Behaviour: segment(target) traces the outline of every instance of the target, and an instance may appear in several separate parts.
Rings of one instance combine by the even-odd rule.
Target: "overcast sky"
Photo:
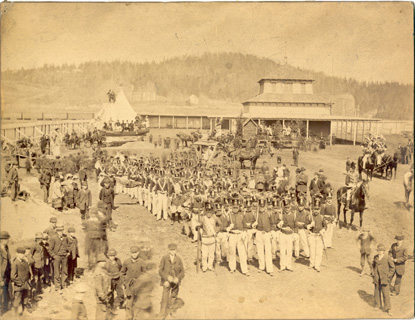
[[[281,63],[286,55],[289,64],[331,74],[363,80],[384,81],[396,81],[404,83],[413,83],[414,56],[413,37],[413,9],[410,3],[310,3],[232,3],[154,4],[88,3],[32,4],[14,3],[1,19],[1,66],[2,70],[39,67],[45,64],[77,63],[93,60],[110,61],[116,59],[140,62],[163,59],[185,54],[189,55],[207,52],[227,51],[248,53],[273,59]]]

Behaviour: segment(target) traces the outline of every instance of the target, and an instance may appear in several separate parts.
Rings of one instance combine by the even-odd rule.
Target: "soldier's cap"
[[[322,173],[325,171],[321,168],[320,170],[319,168],[319,172]]]
[[[177,244],[172,243],[168,245],[168,249],[171,250],[176,250],[177,248]]]
[[[109,249],[108,254],[108,256],[116,256],[117,253],[115,249]]]
[[[60,224],[56,226],[56,231],[63,231],[64,230],[64,226],[61,224]]]
[[[16,250],[16,252],[21,254],[25,254],[25,247],[18,247]]]
[[[132,246],[131,248],[130,246],[130,252],[132,253],[136,253],[140,251],[138,250],[140,250],[138,246]]]
[[[397,240],[403,240],[406,238],[402,235],[398,235],[394,238]]]
[[[379,244],[377,247],[377,251],[386,251],[386,248],[384,244]]]
[[[0,239],[8,239],[10,238],[10,234],[6,231],[0,231]]]
[[[36,234],[35,232],[35,239],[43,239],[43,234],[41,232],[37,232]]]
[[[301,172],[301,170],[302,169],[298,168],[294,171],[297,173]]]
[[[67,229],[68,233],[75,233],[75,228],[74,227],[70,227]]]
[[[107,261],[107,258],[104,253],[99,253],[97,257],[97,260],[95,261],[99,262],[103,262]]]

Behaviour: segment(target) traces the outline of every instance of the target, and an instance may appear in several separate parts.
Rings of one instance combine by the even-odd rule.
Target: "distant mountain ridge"
[[[141,100],[134,101],[137,95],[139,99],[152,100],[156,107],[157,103],[183,105],[191,95],[197,96],[201,105],[206,105],[213,101],[219,101],[231,103],[241,103],[259,94],[257,81],[265,76],[290,75],[314,79],[314,93],[325,95],[339,95],[352,94],[361,115],[368,114],[387,119],[413,119],[413,86],[391,82],[383,83],[369,83],[350,79],[328,76],[322,73],[298,68],[285,64],[280,64],[270,59],[239,53],[207,53],[200,56],[182,56],[155,63],[135,63],[119,61],[107,62],[88,62],[77,65],[63,65],[59,66],[47,65],[37,69],[2,72],[2,110],[12,109],[19,110],[41,107],[61,107],[69,110],[90,112],[95,110],[85,110],[85,106],[102,104],[107,101],[106,93],[120,84],[126,89],[127,98],[131,96],[133,105],[139,105]]]

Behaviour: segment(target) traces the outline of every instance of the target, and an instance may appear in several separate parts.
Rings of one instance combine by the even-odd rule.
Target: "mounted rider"
[[[347,188],[346,199],[347,200],[346,205],[346,209],[350,208],[351,202],[350,203],[351,197],[355,192],[358,182],[360,181],[358,172],[356,172],[356,166],[355,162],[352,162],[351,165],[350,170],[347,174],[345,183]]]

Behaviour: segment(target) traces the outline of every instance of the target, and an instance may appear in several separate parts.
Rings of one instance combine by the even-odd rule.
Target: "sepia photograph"
[[[228,2],[1,2],[1,95],[0,318],[6,320],[272,319],[414,319],[414,10],[412,2]]]

